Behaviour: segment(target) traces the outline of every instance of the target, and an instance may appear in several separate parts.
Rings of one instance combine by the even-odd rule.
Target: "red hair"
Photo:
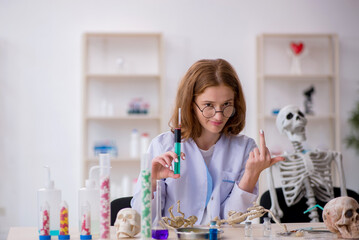
[[[186,140],[189,138],[195,139],[201,136],[202,128],[196,116],[195,111],[193,108],[193,103],[196,97],[204,92],[206,88],[215,86],[224,85],[230,87],[234,93],[234,104],[235,112],[233,116],[229,118],[222,131],[225,135],[237,135],[242,131],[245,125],[246,105],[243,92],[242,87],[237,74],[234,69],[226,60],[220,59],[211,60],[205,59],[203,60],[199,60],[190,67],[182,79],[179,85],[175,102],[175,108],[169,123],[172,132],[178,125],[178,108],[181,108],[181,132],[182,138]]]

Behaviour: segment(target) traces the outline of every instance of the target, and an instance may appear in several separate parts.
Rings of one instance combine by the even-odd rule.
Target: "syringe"
[[[177,155],[178,162],[175,162],[174,165],[174,174],[180,174],[180,167],[181,149],[181,108],[179,108],[178,111],[178,128],[175,128],[174,132],[175,136],[175,147],[174,145],[175,152]]]

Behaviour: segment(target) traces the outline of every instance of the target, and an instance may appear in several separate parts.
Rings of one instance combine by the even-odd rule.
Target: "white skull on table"
[[[323,219],[325,224],[330,231],[337,234],[340,238],[359,238],[359,206],[358,202],[354,199],[350,197],[345,196],[343,197],[338,197],[333,199],[326,204],[323,211]]]
[[[297,106],[289,105],[280,110],[276,120],[276,124],[278,129],[281,133],[286,133],[290,141],[301,142],[305,141],[306,140],[305,131],[305,127],[307,123],[307,120],[304,115],[299,109]]]
[[[140,224],[141,218],[140,220],[140,216],[137,212],[137,211],[131,208],[125,208],[121,210],[117,213],[117,217],[115,222],[116,234],[117,239],[127,237],[133,237],[139,233],[141,228]]]

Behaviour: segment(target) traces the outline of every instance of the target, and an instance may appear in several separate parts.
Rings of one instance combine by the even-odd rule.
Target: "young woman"
[[[243,129],[245,125],[246,106],[243,91],[236,72],[228,62],[222,59],[214,60],[201,60],[193,64],[182,79],[178,88],[174,112],[170,121],[171,130],[160,135],[153,139],[148,150],[152,163],[152,189],[156,190],[156,180],[161,179],[162,212],[163,216],[169,216],[168,208],[174,204],[174,212],[176,216],[177,203],[180,199],[180,207],[186,218],[194,214],[198,219],[197,224],[208,224],[210,220],[217,216],[222,219],[228,217],[227,213],[231,210],[244,212],[257,199],[258,187],[257,182],[261,171],[279,161],[285,159],[281,157],[271,158],[269,151],[266,146],[263,130],[260,134],[260,146],[258,150],[254,140],[246,136],[239,134]],[[174,151],[174,128],[178,127],[178,108],[181,108],[182,156],[180,175],[173,172],[173,162],[177,160],[177,155]],[[141,203],[140,181],[138,182],[130,205],[139,212]]]

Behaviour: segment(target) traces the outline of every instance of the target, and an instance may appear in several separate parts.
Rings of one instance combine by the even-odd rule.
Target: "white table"
[[[244,239],[248,240],[273,239],[295,240],[306,239],[337,239],[336,235],[329,233],[313,233],[305,232],[304,237],[295,237],[295,233],[290,236],[277,236],[276,232],[282,232],[283,228],[276,224],[272,224],[272,233],[271,238],[263,237],[263,228],[262,224],[252,224],[252,228],[253,236],[244,238],[244,224],[239,224],[234,227],[228,226],[221,226],[224,232],[221,238],[226,240],[235,239]],[[38,232],[36,227],[11,227],[7,239],[8,240],[38,240]],[[326,229],[324,223],[288,223],[287,226],[288,230],[292,230],[300,228],[311,227],[315,228]],[[70,229],[70,234],[71,240],[80,240],[79,232],[75,230]],[[170,230],[169,240],[177,239],[176,233]],[[116,239],[115,234],[115,228],[111,226],[111,239],[114,240]],[[125,238],[128,239],[140,239],[139,234],[134,238]],[[93,235],[93,239],[97,239],[99,238]],[[59,239],[56,237],[52,237],[52,239]]]

